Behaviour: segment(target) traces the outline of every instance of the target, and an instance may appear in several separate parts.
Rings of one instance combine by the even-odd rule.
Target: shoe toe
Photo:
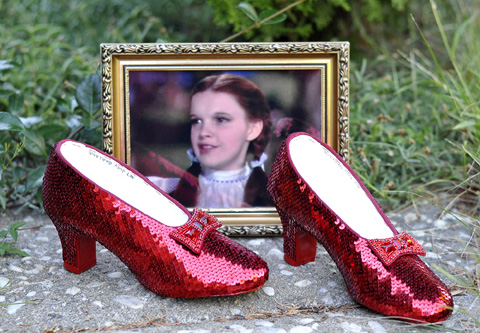
[[[230,296],[254,291],[264,285],[268,278],[268,267],[266,262],[252,251],[214,230],[205,239],[201,252],[197,254],[170,237],[167,232],[163,234],[162,241],[157,244],[159,248],[163,248],[163,253],[160,260],[155,259],[154,269],[146,278],[147,283],[141,283],[147,288],[158,294],[171,297],[193,298],[219,296]],[[152,279],[158,280],[154,283],[148,283]],[[158,265],[162,269],[155,269]],[[143,270],[142,275],[146,275]],[[144,279],[139,278],[140,282]]]
[[[204,283],[208,284],[214,281],[217,285],[217,290],[227,295],[234,295],[249,292],[260,288],[268,279],[268,265],[262,258],[247,248],[218,232],[212,232],[206,239],[201,255],[204,259],[202,261],[206,268],[204,279]]]
[[[446,286],[431,270],[423,261],[416,256],[406,256],[397,261],[391,271],[392,275],[392,291],[393,295],[398,294],[404,301],[406,317],[423,322],[439,322],[448,318],[452,311],[453,305],[453,299],[451,294]]]
[[[366,286],[361,290],[365,290],[355,297],[358,301],[366,306],[387,316],[399,317],[406,320],[414,322],[439,322],[448,318],[452,311],[453,305],[453,299],[448,289],[442,281],[415,255],[401,257],[389,267],[380,266],[378,265],[369,271]]]

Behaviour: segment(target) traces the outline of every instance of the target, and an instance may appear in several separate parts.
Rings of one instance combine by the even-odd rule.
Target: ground
[[[359,305],[348,295],[342,276],[324,249],[318,245],[316,261],[300,267],[291,267],[283,261],[283,237],[236,237],[235,239],[256,252],[266,260],[270,269],[270,278],[263,288],[251,293],[239,296],[203,299],[177,299],[158,296],[143,288],[122,262],[107,250],[97,244],[97,266],[79,275],[64,270],[61,247],[56,230],[46,215],[36,212],[23,213],[17,216],[8,212],[0,216],[0,229],[13,222],[21,220],[28,222],[19,233],[19,248],[29,253],[31,257],[9,256],[0,257],[0,303],[5,305],[0,306],[0,332],[54,332],[116,330],[123,332],[317,332],[330,331],[357,332],[433,331],[438,330],[470,332],[480,329],[472,318],[480,318],[480,300],[477,295],[456,284],[437,268],[462,276],[466,274],[473,276],[478,264],[469,253],[472,244],[471,231],[454,217],[427,202],[388,214],[398,231],[407,231],[423,245],[428,254],[423,259],[449,287],[454,295],[455,311],[447,321],[433,327],[413,324],[387,318]]]

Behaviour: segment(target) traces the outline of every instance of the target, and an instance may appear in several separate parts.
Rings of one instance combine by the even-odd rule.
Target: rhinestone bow
[[[170,237],[183,244],[196,254],[200,254],[204,240],[208,233],[222,226],[220,222],[214,217],[210,215],[206,212],[197,208],[195,208],[190,218],[186,223],[170,234]]]
[[[370,247],[381,261],[388,266],[392,264],[395,260],[401,256],[411,254],[426,256],[426,253],[422,246],[412,237],[406,232],[403,232],[393,237],[384,239],[374,239],[368,240]]]

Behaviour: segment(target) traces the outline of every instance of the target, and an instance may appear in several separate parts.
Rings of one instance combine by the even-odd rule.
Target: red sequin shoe
[[[80,273],[96,265],[96,240],[121,259],[144,287],[159,295],[186,298],[235,295],[250,292],[262,286],[268,280],[268,268],[266,262],[253,252],[215,230],[220,224],[215,218],[200,210],[195,210],[193,214],[151,183],[134,169],[93,147],[71,140],[64,140],[55,146],[49,159],[43,183],[42,193],[45,210],[57,229],[63,248],[64,268],[75,273]]]
[[[434,322],[445,320],[451,313],[453,305],[452,296],[443,282],[419,259],[417,255],[426,255],[423,249],[408,233],[398,233],[353,170],[330,147],[305,133],[296,133],[289,136],[280,148],[273,166],[268,185],[268,189],[280,215],[284,230],[284,259],[291,265],[298,266],[315,260],[317,239],[333,259],[344,278],[349,293],[356,301],[373,310],[385,315],[399,317],[411,321]]]

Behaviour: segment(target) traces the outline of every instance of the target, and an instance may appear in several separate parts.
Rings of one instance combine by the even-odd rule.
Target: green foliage
[[[276,14],[278,11],[274,9],[263,10],[259,15],[253,6],[245,2],[241,2],[238,6],[247,16],[250,19],[256,23],[259,23],[263,21]],[[275,24],[283,22],[287,18],[286,14],[282,13],[273,19],[266,21],[265,24]]]
[[[280,21],[285,24],[272,26],[264,25],[254,31],[250,31],[242,37],[247,40],[259,41],[288,40],[296,41],[325,40],[342,38],[350,40],[358,33],[359,28],[366,29],[373,24],[384,23],[391,24],[399,18],[403,18],[396,28],[405,29],[407,18],[405,12],[409,5],[409,0],[364,0],[360,1],[348,0],[303,0],[287,2],[283,0],[211,0],[207,1],[215,8],[215,22],[221,26],[231,26],[234,32],[242,31],[254,22],[258,22],[268,14],[282,9],[293,3],[297,4],[286,12]],[[398,18],[392,21],[392,17]]]
[[[8,226],[8,228],[0,231],[0,256],[3,256],[8,253],[15,254],[23,256],[29,256],[29,254],[21,250],[19,250],[14,247],[17,242],[18,238],[18,232],[19,228],[20,228],[26,224],[25,222],[17,222]]]
[[[46,98],[52,102],[46,102],[44,98],[39,97],[40,93],[38,88],[31,90],[28,84],[24,85],[16,81],[15,74],[19,73],[24,74],[20,63],[9,61],[2,61],[0,84],[3,88],[0,92],[0,139],[3,145],[0,149],[0,206],[2,210],[6,209],[8,202],[19,205],[21,209],[28,207],[40,209],[41,197],[40,191],[46,160],[53,144],[68,136],[99,145],[101,138],[101,123],[96,119],[100,114],[100,79],[98,74],[87,74],[77,88],[68,93],[63,91],[61,96],[56,96],[57,91],[51,91]],[[14,87],[13,83],[23,86],[23,91]],[[32,111],[29,103],[34,103]]]
[[[421,193],[432,189],[436,192],[450,192],[458,200],[463,200],[475,213],[480,210],[478,199],[480,192],[480,87],[477,82],[480,75],[480,55],[478,38],[474,32],[480,30],[479,21],[474,19],[479,13],[479,7],[464,7],[464,12],[458,11],[457,18],[448,31],[442,21],[449,13],[441,13],[433,0],[431,4],[432,16],[436,22],[436,31],[428,30],[428,39],[424,28],[419,28],[427,53],[411,46],[409,53],[399,51],[396,57],[386,60],[381,58],[370,64],[365,60],[361,66],[352,65],[352,96],[351,121],[353,149],[352,158],[354,165],[368,184],[384,199],[397,202],[408,199],[412,191]]]
[[[220,41],[235,32],[254,27],[233,41],[300,41],[349,40],[352,46],[351,67],[351,108],[350,127],[353,165],[368,185],[381,197],[390,202],[406,200],[411,190],[427,190],[434,183],[437,190],[460,184],[465,193],[478,195],[479,117],[479,80],[480,74],[478,6],[458,0],[443,0],[431,9],[423,3],[404,0],[301,0],[295,1],[273,0],[209,0],[207,5],[200,0],[152,1],[131,0],[127,5],[123,0],[101,2],[90,0],[77,2],[55,1],[5,0],[0,3],[0,188],[0,210],[15,206],[19,208],[41,208],[40,186],[47,156],[55,143],[68,137],[97,146],[101,143],[99,56],[99,44],[107,42],[155,42],[159,41],[192,42]],[[267,22],[262,21],[289,7]],[[409,16],[413,12],[417,28]],[[402,49],[392,58],[392,50]],[[356,51],[362,49],[362,58]]]
[[[438,180],[450,185],[461,180],[463,176],[461,170],[464,154],[454,147],[448,145],[444,140],[448,139],[455,141],[459,139],[459,134],[451,130],[452,123],[446,114],[451,106],[442,96],[435,92],[434,87],[428,82],[419,83],[417,96],[409,89],[401,89],[412,85],[410,73],[404,70],[401,64],[391,64],[391,67],[381,68],[384,64],[375,60],[371,65],[365,60],[360,67],[354,66],[352,70],[352,87],[351,128],[355,129],[351,134],[352,162],[354,167],[377,196],[394,202],[403,201],[409,198],[409,192],[415,186],[420,184],[425,185]],[[381,69],[384,73],[379,79],[377,71]]]
[[[78,56],[83,58],[83,50],[94,53],[96,57],[100,43],[149,42],[156,42],[162,40],[171,40],[181,42],[203,42],[220,40],[227,32],[212,26],[213,16],[213,8],[206,6],[204,1],[196,0],[155,1],[149,0],[131,0],[127,2],[122,0],[97,1],[93,0],[75,1],[60,1],[48,0],[38,1],[16,0],[3,0],[0,9],[1,24],[10,27],[17,26],[18,37],[28,39],[28,31],[40,29],[48,34],[55,32],[52,37],[57,37],[73,48],[82,50]],[[84,60],[92,60],[91,56]],[[51,42],[56,42],[55,38]]]

